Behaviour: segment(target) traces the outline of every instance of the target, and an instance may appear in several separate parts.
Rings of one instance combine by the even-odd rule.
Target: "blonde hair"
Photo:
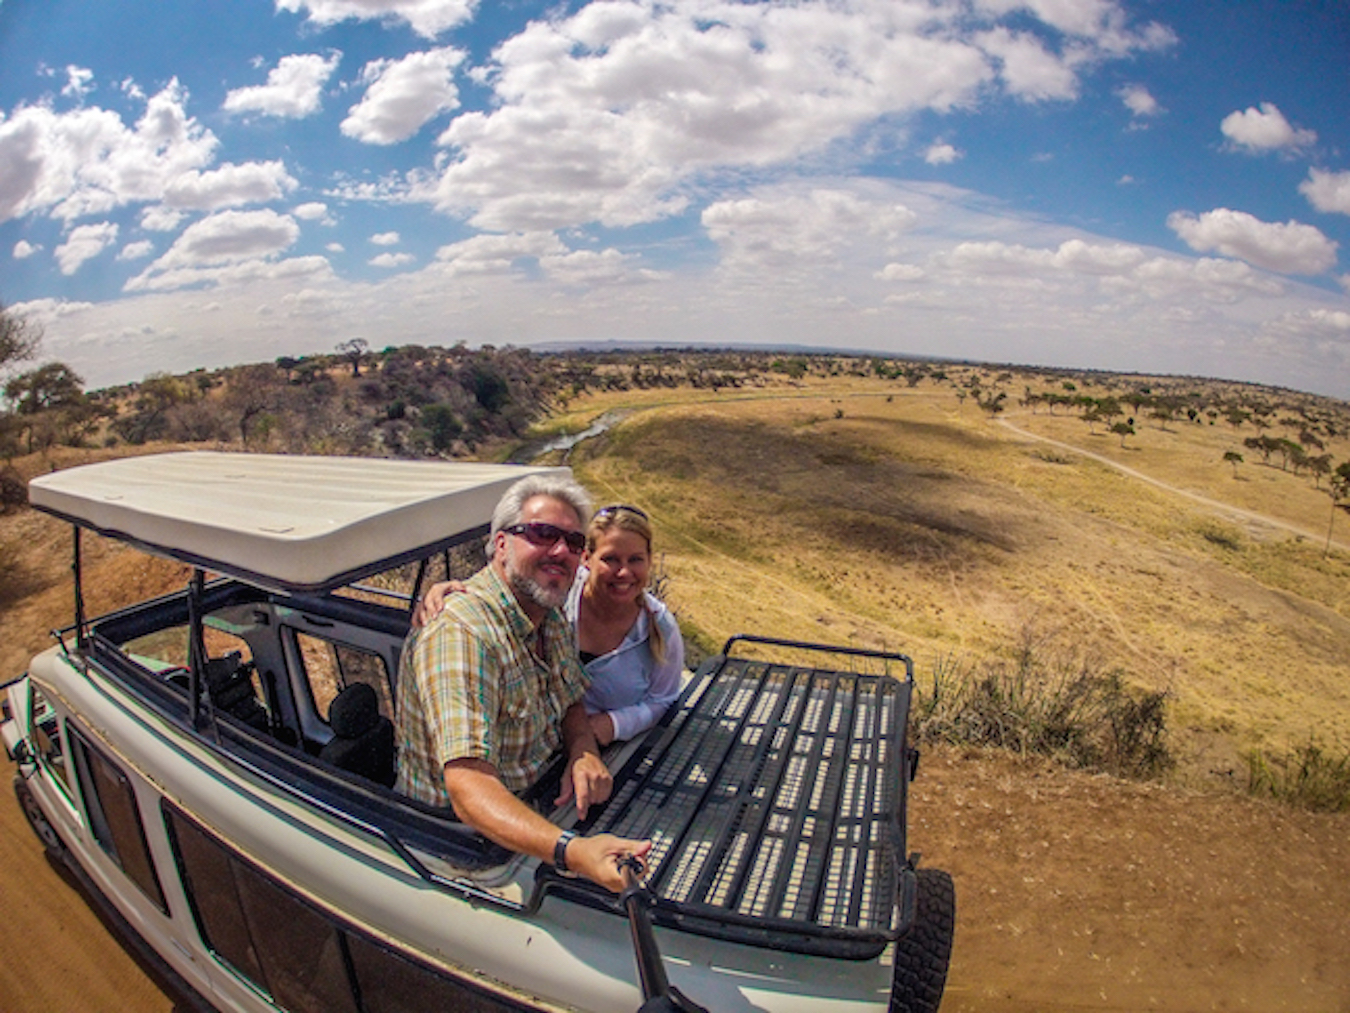
[[[593,553],[601,536],[607,532],[615,529],[636,534],[644,540],[650,561],[652,553],[652,525],[647,515],[637,507],[623,504],[616,504],[599,508],[591,518],[586,531],[586,551]],[[639,599],[640,607],[648,616],[649,624],[648,642],[656,663],[664,662],[665,646],[663,634],[648,603],[645,586]]]

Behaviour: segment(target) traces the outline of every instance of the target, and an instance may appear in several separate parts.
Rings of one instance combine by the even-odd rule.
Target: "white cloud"
[[[1146,87],[1136,84],[1122,86],[1116,93],[1126,107],[1136,119],[1146,118],[1156,116],[1163,112],[1162,108]]]
[[[79,226],[71,230],[66,242],[55,248],[54,253],[63,275],[74,275],[86,261],[97,256],[109,246],[115,242],[119,231],[116,223],[105,222],[98,224]]]
[[[0,120],[0,222],[39,210],[68,221],[87,215],[101,214],[131,202],[158,200],[170,181],[186,172],[210,164],[218,139],[185,113],[186,94],[176,79],[148,101],[144,115],[130,130],[116,113],[96,108],[83,108],[59,115],[46,106],[21,106],[8,120]]]
[[[1199,252],[1215,251],[1279,273],[1314,275],[1323,273],[1335,266],[1337,245],[1315,227],[1297,222],[1275,223],[1263,222],[1249,214],[1224,208],[1218,208],[1198,216],[1185,212],[1173,212],[1167,219],[1168,226],[1193,249]]]
[[[903,204],[887,204],[869,200],[845,190],[818,188],[806,193],[777,194],[719,201],[710,205],[702,214],[702,222],[712,240],[722,249],[723,263],[754,271],[783,270],[793,267],[815,272],[838,262],[850,246],[892,239],[914,226],[917,215]]]
[[[375,234],[370,237],[370,242],[375,245],[386,246],[396,245],[401,241],[401,237],[397,231],[389,231],[387,232]]]
[[[817,154],[876,120],[970,106],[1001,92],[1030,101],[1077,94],[1077,75],[1095,63],[1167,44],[1171,36],[1151,27],[1131,33],[1116,3],[981,3],[974,19],[969,3],[946,0],[917,4],[878,0],[753,4],[702,0],[696,3],[595,3],[569,16],[537,21],[501,45],[474,79],[496,91],[493,107],[459,114],[438,140],[452,151],[434,196],[437,205],[484,229],[506,231],[558,228],[589,222],[621,227],[681,213],[689,206],[684,189],[700,174],[721,168],[764,168]],[[993,22],[1003,14],[1024,23],[1028,5],[1055,29],[1073,33],[1056,52],[1036,36],[1015,33]]]
[[[931,145],[924,153],[924,161],[930,165],[940,165],[953,163],[963,157],[963,153],[951,145],[945,142],[938,142]]]
[[[299,234],[299,227],[293,218],[268,209],[250,211],[220,211],[187,227],[170,248],[141,274],[127,283],[127,291],[169,287],[168,279],[200,278],[200,269],[235,265],[274,258],[294,243]]]
[[[41,251],[42,247],[39,245],[30,244],[27,240],[18,240],[13,248],[12,255],[14,259],[21,260],[26,259]]]
[[[917,265],[901,263],[889,263],[875,275],[879,280],[898,282],[913,282],[918,281],[925,277],[926,273],[924,269]]]
[[[181,211],[165,207],[161,205],[153,205],[142,210],[140,217],[141,228],[151,231],[171,232],[176,230],[186,215]]]
[[[325,245],[326,250],[331,253],[341,253],[345,252],[345,248],[341,242],[331,242]]]
[[[1317,211],[1341,213],[1350,215],[1350,171],[1335,173],[1310,168],[1309,178],[1299,185],[1299,190]]]
[[[1297,150],[1305,148],[1316,142],[1317,136],[1315,131],[1293,127],[1273,103],[1263,102],[1259,108],[1253,107],[1231,113],[1222,120],[1220,129],[1234,149],[1239,149],[1254,153],[1276,150]]]
[[[94,75],[92,70],[70,65],[66,67],[68,82],[62,89],[61,94],[66,97],[73,98],[77,101],[83,101],[84,97],[93,90],[91,85]]]
[[[372,266],[383,268],[397,268],[415,262],[416,258],[412,253],[393,253],[387,252],[378,255],[367,262]]]
[[[302,203],[293,208],[291,213],[297,218],[308,221],[321,221],[327,224],[335,224],[328,214],[328,205],[322,202],[315,201]]]
[[[406,21],[414,31],[426,38],[433,38],[448,29],[469,21],[478,0],[276,0],[276,9],[299,13],[308,11],[309,20],[324,27],[349,19],[363,20]]]
[[[142,259],[153,253],[155,244],[149,240],[142,240],[126,244],[118,254],[117,261],[128,261]]]
[[[452,274],[500,273],[508,271],[520,260],[537,260],[545,256],[560,256],[568,250],[555,234],[548,232],[536,232],[501,235],[482,234],[460,242],[441,247],[437,252],[437,260],[449,267]]]
[[[227,163],[215,169],[206,171],[190,170],[169,181],[162,196],[166,207],[189,210],[213,210],[250,203],[264,203],[281,198],[299,185],[289,174],[281,161],[240,163]]]
[[[362,100],[350,109],[341,126],[342,133],[366,143],[386,145],[406,140],[439,114],[459,107],[458,91],[453,81],[453,70],[466,56],[463,51],[447,47],[424,52],[413,53],[399,60],[376,60],[367,64],[360,77],[369,86]]]
[[[228,92],[222,107],[227,112],[257,112],[265,115],[287,118],[304,118],[319,111],[324,87],[341,60],[341,53],[333,51],[327,57],[316,54],[295,54],[282,57],[275,68],[269,72],[266,84],[235,89]]]

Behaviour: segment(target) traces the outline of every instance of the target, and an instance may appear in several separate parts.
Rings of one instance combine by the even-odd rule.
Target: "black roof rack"
[[[733,637],[721,655],[704,663],[640,752],[618,773],[610,803],[581,829],[655,841],[646,882],[655,897],[654,922],[710,936],[791,951],[868,959],[905,931],[899,899],[906,874],[904,806],[911,761],[905,737],[912,686],[912,663],[904,655],[751,637]],[[769,662],[730,655],[738,643],[764,644],[900,663],[904,677]],[[592,885],[540,869],[550,891],[612,909],[612,900]]]

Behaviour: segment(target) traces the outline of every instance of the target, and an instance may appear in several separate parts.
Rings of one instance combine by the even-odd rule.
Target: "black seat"
[[[377,695],[371,686],[358,682],[345,687],[334,699],[329,709],[329,724],[335,736],[320,750],[318,759],[387,787],[392,787],[396,777],[394,728],[391,720],[379,712]]]
[[[241,663],[239,652],[233,652],[225,656],[208,659],[205,668],[205,673],[209,697],[214,710],[227,714],[257,730],[266,732],[269,726],[268,713],[258,700],[252,679],[253,663]]]

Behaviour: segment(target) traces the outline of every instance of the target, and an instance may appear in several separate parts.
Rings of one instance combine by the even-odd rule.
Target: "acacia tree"
[[[1326,545],[1324,549],[1324,557],[1329,553],[1331,545],[1333,527],[1337,508],[1345,509],[1346,505],[1343,501],[1350,497],[1350,461],[1346,461],[1337,466],[1330,476],[1328,492],[1332,502]]]
[[[336,348],[351,364],[354,378],[360,378],[360,366],[368,351],[369,347],[368,342],[363,338],[353,338],[338,344]]]
[[[1237,451],[1230,449],[1224,453],[1223,460],[1231,464],[1233,468],[1234,478],[1238,478],[1238,465],[1243,462],[1243,455]]]
[[[42,338],[42,329],[22,315],[17,314],[0,303],[0,371],[17,362],[33,358],[36,354]]]

